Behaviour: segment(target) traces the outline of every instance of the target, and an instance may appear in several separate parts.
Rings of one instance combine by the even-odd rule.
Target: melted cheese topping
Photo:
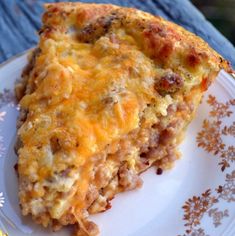
[[[46,226],[51,225],[57,229],[62,225],[79,223],[79,228],[88,232],[91,228],[86,230],[82,222],[88,215],[105,210],[109,207],[109,201],[118,192],[138,188],[141,184],[138,174],[157,161],[162,161],[163,169],[168,168],[178,154],[171,154],[181,139],[183,130],[192,118],[202,96],[202,92],[206,90],[222,66],[229,70],[229,65],[222,59],[201,40],[178,26],[159,18],[137,10],[121,8],[112,5],[68,3],[47,4],[47,10],[43,16],[43,27],[40,31],[40,40],[36,56],[28,66],[29,71],[22,75],[27,84],[26,94],[19,103],[28,115],[19,130],[19,134],[22,145],[18,151],[19,157],[19,195],[23,215],[32,214],[36,221]],[[145,164],[141,154],[145,154],[148,161]],[[18,88],[24,88],[23,82]]]
[[[92,157],[99,153],[109,144],[114,142],[138,127],[140,114],[146,106],[156,99],[156,92],[154,88],[154,78],[156,71],[154,63],[140,51],[134,43],[134,39],[119,30],[116,34],[121,40],[125,40],[125,44],[112,43],[109,37],[105,36],[100,38],[94,45],[79,42],[69,35],[62,38],[43,40],[40,45],[41,52],[36,61],[28,86],[33,88],[34,92],[23,97],[20,104],[25,109],[29,111],[26,121],[18,131],[24,146],[19,151],[20,174],[28,177],[32,181],[36,181],[47,187],[55,190],[61,187],[62,191],[69,189],[76,181],[80,196],[76,196],[76,201],[81,203],[86,193],[94,164]],[[47,179],[71,166],[80,171],[80,175],[66,181],[55,178],[49,186]],[[165,98],[159,96],[159,112],[165,115],[170,96]],[[62,212],[58,213],[57,208],[61,208],[62,203],[58,202],[51,213],[54,218],[60,217]]]
[[[82,44],[68,39],[62,42],[56,42],[50,39],[45,41],[41,46],[42,54],[38,57],[36,69],[39,76],[34,81],[30,81],[35,87],[35,92],[24,97],[21,102],[21,106],[30,111],[27,121],[21,129],[20,134],[24,143],[31,147],[41,144],[48,144],[52,135],[55,135],[64,140],[65,149],[69,151],[76,150],[76,155],[86,158],[99,152],[109,143],[134,129],[138,127],[139,119],[139,114],[145,104],[156,98],[153,86],[154,66],[148,58],[134,47],[128,47],[124,45],[116,45],[110,42],[108,38],[104,37],[99,40],[95,45]]]
[[[143,12],[106,5],[94,5],[63,3],[48,6],[43,18],[44,25],[40,33],[39,53],[36,57],[32,68],[25,78],[28,79],[26,93],[19,104],[27,112],[27,118],[19,130],[19,135],[23,145],[19,150],[20,199],[23,215],[31,214],[45,226],[53,223],[53,219],[58,219],[59,224],[73,223],[72,216],[79,220],[87,217],[85,211],[97,212],[105,209],[109,199],[118,191],[121,183],[123,190],[135,188],[139,185],[137,174],[141,171],[140,162],[141,145],[149,145],[157,139],[157,134],[150,140],[153,125],[170,126],[169,131],[178,130],[175,135],[190,121],[202,95],[202,91],[206,90],[219,68],[216,62],[219,58],[204,43],[179,27]],[[184,111],[174,111],[179,103],[188,103]],[[131,134],[140,134],[141,140],[133,140],[136,136]],[[175,137],[172,142],[175,146],[179,137]],[[159,157],[160,158],[167,154],[165,149]],[[155,155],[149,164],[157,160]],[[124,150],[121,158],[117,153]]]

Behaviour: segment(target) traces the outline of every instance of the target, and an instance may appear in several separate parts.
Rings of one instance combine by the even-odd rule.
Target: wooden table
[[[40,28],[40,18],[43,11],[43,2],[57,2],[59,1],[47,0],[0,0],[0,7],[0,63],[13,56],[14,55],[24,51],[36,45],[38,39],[36,31]],[[215,29],[193,5],[187,0],[92,0],[88,0],[83,2],[111,3],[126,6],[135,7],[163,17],[167,19],[175,22],[181,25],[187,29],[202,37],[205,40],[217,51],[232,63],[232,64],[235,69],[235,49],[231,43]]]

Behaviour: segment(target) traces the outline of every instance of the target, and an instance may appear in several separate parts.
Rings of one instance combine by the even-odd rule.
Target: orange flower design
[[[215,227],[219,227],[217,226],[221,225],[221,221],[224,217],[228,217],[229,215],[228,211],[227,209],[223,211],[219,211],[218,208],[212,208],[214,209],[210,209],[208,212],[209,217],[212,217],[213,219],[213,223]]]
[[[221,224],[222,219],[229,216],[228,210],[221,211],[217,208],[212,208],[215,204],[222,200],[223,200],[229,203],[231,202],[235,202],[235,170],[230,174],[226,175],[225,183],[223,186],[219,186],[212,194],[211,188],[207,190],[199,196],[194,196],[186,201],[182,208],[184,209],[184,215],[183,219],[187,222],[185,224],[186,228],[185,233],[181,236],[207,236],[202,228],[196,228],[201,224],[201,220],[206,213],[210,217],[212,217],[214,226],[217,227]]]
[[[225,182],[226,182],[224,186],[219,186],[216,190],[219,195],[218,194],[218,198],[220,198],[228,202],[235,202],[235,170],[230,174],[228,174],[227,173]]]
[[[232,122],[234,123],[230,126],[229,127],[225,126],[222,131],[222,134],[225,135],[230,135],[234,137],[235,137],[235,122]]]
[[[207,152],[211,152],[215,155],[222,151],[223,150],[225,145],[222,141],[220,132],[221,122],[222,121],[215,121],[211,122],[207,120],[204,120],[203,125],[203,129],[202,131],[198,133],[197,137],[198,147],[200,147],[204,148]]]
[[[221,119],[225,117],[229,117],[233,112],[230,110],[229,109],[230,105],[234,104],[233,103],[233,100],[229,100],[231,101],[225,103],[221,103],[216,100],[215,96],[209,95],[207,102],[212,108],[212,110],[210,112],[210,116],[213,117],[218,118],[216,119]]]
[[[184,206],[183,207],[185,214],[183,219],[186,221],[185,226],[189,228],[186,231],[187,234],[190,234],[194,228],[196,226],[200,224],[201,219],[206,211],[215,203],[219,202],[218,201],[215,197],[211,196],[211,190],[209,189],[203,193],[202,194],[201,196],[194,196],[186,201]]]
[[[222,127],[222,118],[229,117],[234,113],[230,110],[230,106],[235,106],[235,99],[229,101],[225,103],[221,103],[217,101],[215,97],[210,94],[207,102],[212,108],[210,114],[212,121],[207,120],[207,119],[203,121],[202,131],[199,132],[196,139],[199,147],[205,149],[206,151],[215,155],[219,155],[221,159],[219,163],[222,171],[229,167],[232,162],[235,162],[235,147],[233,146],[226,147],[222,139],[222,135],[230,135],[235,137],[235,122],[230,126],[226,126]]]
[[[227,149],[227,150],[222,151],[221,154],[221,159],[222,159],[220,163],[218,164],[222,166],[221,169],[223,171],[226,169],[224,168],[230,167],[230,163],[235,162],[235,146],[229,146]]]
[[[220,201],[235,202],[235,169],[230,174],[226,174],[224,186],[218,186],[213,192],[210,188],[199,196],[194,196],[186,201],[183,207],[184,211],[184,215],[183,219],[186,221],[185,226],[186,227],[185,232],[182,236],[208,236],[202,227],[198,228],[201,224],[201,220],[205,215],[205,214],[212,218],[214,226],[217,227],[222,224],[222,219],[229,216],[228,209],[222,210],[213,207]],[[229,135],[235,138],[235,122],[233,122],[231,126],[223,126],[222,123],[223,118],[230,117],[233,113],[230,109],[231,106],[235,106],[235,99],[229,101],[225,103],[221,103],[216,100],[215,96],[209,95],[207,102],[211,107],[210,116],[210,120],[207,119],[203,121],[202,130],[198,134],[196,138],[199,147],[203,148],[206,151],[220,158],[219,164],[223,172],[227,168],[231,167],[231,163],[235,163],[235,146],[226,146],[222,138],[223,135]]]

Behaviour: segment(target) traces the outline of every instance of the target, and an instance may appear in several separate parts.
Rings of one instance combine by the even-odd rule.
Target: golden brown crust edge
[[[72,3],[61,2],[59,3],[45,4],[46,12],[43,17],[43,22],[45,26],[54,28],[61,24],[61,21],[65,21],[65,18],[69,18],[70,14],[75,11],[77,15],[75,20],[77,25],[84,26],[91,22],[95,22],[98,18],[107,17],[110,15],[115,15],[115,18],[121,21],[130,31],[131,34],[136,33],[143,38],[143,48],[149,53],[151,57],[159,62],[160,57],[160,64],[169,64],[166,62],[173,57],[173,54],[180,53],[186,57],[180,62],[186,65],[191,69],[201,65],[208,67],[208,69],[216,71],[216,75],[222,69],[229,73],[235,73],[230,64],[230,63],[210,47],[204,40],[192,33],[186,30],[182,27],[164,19],[158,16],[154,16],[148,13],[132,8],[127,8],[109,4],[102,4]]]

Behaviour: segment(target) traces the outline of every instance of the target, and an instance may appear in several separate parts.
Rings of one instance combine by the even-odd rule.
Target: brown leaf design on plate
[[[210,209],[208,212],[209,217],[212,217],[213,219],[213,223],[215,227],[219,227],[217,226],[221,225],[221,221],[224,217],[228,217],[229,215],[228,211],[227,209],[223,211],[219,211],[218,208],[212,208],[214,209]]]
[[[221,152],[221,156],[220,156],[222,160],[220,160],[222,161],[218,164],[221,165],[221,170],[223,171],[226,169],[224,168],[230,167],[230,163],[231,163],[235,162],[235,146],[230,146],[226,149],[228,150],[224,150]]]
[[[230,135],[234,137],[235,137],[235,123],[234,121],[232,125],[228,127],[229,126],[225,126],[222,131],[222,134],[225,135]]]
[[[221,138],[220,129],[221,125],[221,121],[214,121],[212,122],[208,120],[204,120],[203,123],[202,131],[198,133],[196,140],[197,140],[198,146],[203,148],[208,152],[212,153],[215,155],[222,151],[223,150],[225,145],[222,140]]]
[[[235,146],[228,146],[227,148],[222,139],[222,135],[230,135],[235,137],[235,122],[230,126],[226,126],[222,127],[222,118],[230,116],[233,112],[228,109],[235,104],[235,99],[229,101],[225,103],[221,103],[217,101],[215,97],[210,94],[207,101],[211,107],[212,105],[212,110],[210,113],[212,120],[207,120],[207,119],[203,121],[202,131],[199,132],[196,139],[199,147],[201,147],[206,150],[206,151],[215,155],[219,155],[221,159],[218,166],[221,166],[221,171],[223,171],[227,168],[229,168],[231,164],[235,161]]]
[[[226,168],[231,168],[231,164],[235,162],[235,145],[226,146],[222,139],[222,135],[229,135],[235,138],[235,121],[229,126],[223,126],[222,123],[223,118],[229,117],[234,113],[230,110],[230,106],[235,106],[235,98],[225,103],[221,103],[216,100],[215,96],[209,95],[207,102],[212,108],[209,114],[211,120],[205,119],[203,122],[202,129],[197,135],[196,139],[198,146],[220,158],[219,164],[223,172]],[[183,218],[186,222],[185,234],[181,236],[207,236],[203,228],[198,228],[201,223],[201,220],[207,212],[208,217],[212,217],[214,226],[217,227],[222,224],[222,219],[229,216],[228,209],[222,210],[218,208],[211,208],[221,200],[223,200],[229,203],[235,201],[235,169],[230,174],[226,174],[224,185],[219,185],[213,195],[210,188],[199,196],[194,196],[186,201],[183,207],[184,211],[184,216]]]
[[[229,108],[232,103],[230,102],[233,100],[229,100],[231,101],[225,103],[221,103],[216,100],[215,96],[209,95],[208,100],[207,99],[208,104],[212,107],[212,110],[210,112],[210,116],[213,117],[218,118],[216,119],[221,119],[225,117],[228,117],[233,113]]]
[[[225,184],[222,186],[218,186],[218,188],[216,190],[219,195],[218,194],[218,198],[220,198],[228,202],[235,202],[235,170],[233,170],[231,174],[226,174]]]
[[[191,230],[186,230],[185,233],[186,234],[180,235],[177,236],[209,236],[209,235],[205,233],[204,229],[200,228],[195,228]]]
[[[190,236],[210,236],[208,235],[204,232],[204,229],[200,228],[196,229],[194,229],[191,234]]]
[[[235,99],[232,99],[229,101],[230,105],[231,105],[235,106]]]
[[[185,226],[189,228],[187,232],[187,233],[191,233],[193,228],[201,223],[200,222],[200,221],[204,214],[214,203],[218,202],[218,200],[213,196],[211,196],[211,190],[209,189],[207,190],[199,196],[194,196],[186,201],[183,207],[185,213],[183,219],[188,223],[185,223]]]

